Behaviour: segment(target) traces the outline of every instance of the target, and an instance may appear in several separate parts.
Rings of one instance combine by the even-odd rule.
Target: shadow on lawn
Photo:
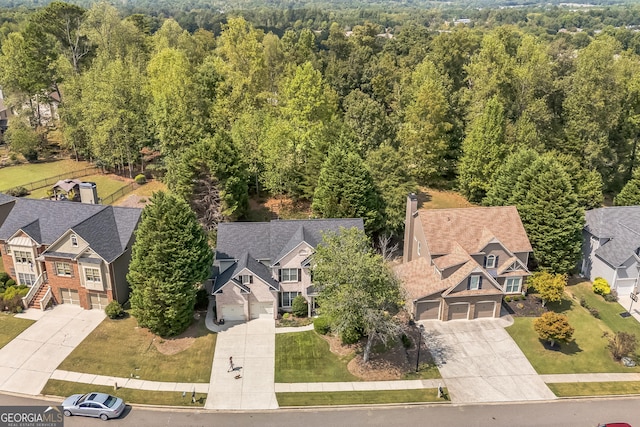
[[[546,305],[549,310],[558,313],[564,313],[570,311],[573,307],[574,303],[575,302],[570,299],[566,299],[564,298],[560,300],[562,301],[556,302],[548,302]]]
[[[557,352],[568,355],[576,354],[583,351],[574,341],[567,343],[558,343],[556,342],[554,346],[550,346],[549,341],[545,340],[539,339],[540,344],[547,350]]]

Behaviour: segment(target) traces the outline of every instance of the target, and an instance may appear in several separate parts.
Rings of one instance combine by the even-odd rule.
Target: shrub
[[[609,285],[605,278],[597,277],[594,281],[592,287],[593,292],[595,293],[603,296],[609,294],[611,290]]]
[[[25,287],[9,286],[6,290],[3,296],[3,299],[8,300],[10,300],[17,296],[21,298],[22,297],[26,296],[28,292],[28,287],[24,286]]]
[[[123,316],[124,315],[124,311],[120,303],[114,300],[113,299],[105,308],[105,312],[107,316],[111,319],[115,319]]]
[[[146,183],[147,181],[147,179],[145,175],[143,174],[137,174],[134,179],[137,184],[142,185]]]
[[[610,293],[603,296],[604,300],[608,302],[617,302],[618,300],[618,294],[616,290],[611,290]]]
[[[608,349],[609,349],[614,359],[619,361],[621,358],[626,356],[634,352],[637,346],[637,339],[635,335],[630,333],[622,332],[617,332],[613,337],[609,337]]]
[[[330,326],[327,318],[320,316],[321,317],[317,317],[314,321],[314,330],[318,333],[324,335],[328,334],[330,331]]]
[[[592,307],[591,307],[588,309],[590,314],[594,317],[599,319],[600,317],[599,312],[596,308]]]
[[[29,194],[29,191],[24,187],[20,186],[11,189],[7,191],[7,194],[14,197],[21,197],[25,196]]]
[[[206,290],[207,289],[201,288],[196,292],[196,297],[195,308],[199,310],[206,310],[208,307],[209,301],[209,297]]]
[[[307,316],[308,312],[308,304],[306,300],[302,295],[297,295],[294,299],[292,303],[292,314],[298,317],[303,317]]]
[[[511,296],[505,296],[504,301],[505,299],[505,302],[509,303],[511,300]]]
[[[5,272],[0,272],[0,286],[4,286],[9,279],[10,281],[10,276]]]
[[[291,314],[287,312],[282,315],[282,319],[287,320],[291,317]]]
[[[340,334],[341,342],[346,345],[349,344],[354,344],[358,342],[362,336],[362,334],[360,330],[353,328],[354,329],[349,329],[343,330]]]
[[[404,348],[407,349],[411,348],[412,344],[411,340],[409,338],[406,334],[403,333],[401,337],[401,340]]]
[[[13,279],[9,279],[7,282],[6,280],[5,287],[9,288],[7,287],[15,286],[16,284],[15,280]]]
[[[580,305],[588,310],[589,306],[585,298],[580,298]]]

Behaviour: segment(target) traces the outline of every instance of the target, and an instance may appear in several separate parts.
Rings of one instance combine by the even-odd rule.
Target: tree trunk
[[[370,356],[372,346],[374,339],[374,333],[370,333],[368,336],[367,341],[363,355],[363,361],[365,364],[368,363]]]
[[[542,307],[545,307],[546,303],[546,299],[542,299],[541,302],[542,300]]]
[[[553,339],[549,339],[550,345],[550,347],[554,347],[555,345],[555,340]]]

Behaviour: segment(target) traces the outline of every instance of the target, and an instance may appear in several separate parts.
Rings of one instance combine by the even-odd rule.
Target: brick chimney
[[[418,199],[415,193],[410,193],[407,197],[406,209],[405,226],[404,240],[403,257],[403,262],[407,262],[411,261],[411,256],[413,251],[414,215],[417,211]]]

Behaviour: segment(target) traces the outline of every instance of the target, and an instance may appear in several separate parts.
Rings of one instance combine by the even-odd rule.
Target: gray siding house
[[[586,222],[583,232],[582,259],[580,270],[582,275],[592,281],[597,277],[601,277],[607,280],[612,289],[623,295],[631,293],[637,285],[640,268],[640,206],[622,206],[620,207],[607,207],[595,209],[586,212]]]

